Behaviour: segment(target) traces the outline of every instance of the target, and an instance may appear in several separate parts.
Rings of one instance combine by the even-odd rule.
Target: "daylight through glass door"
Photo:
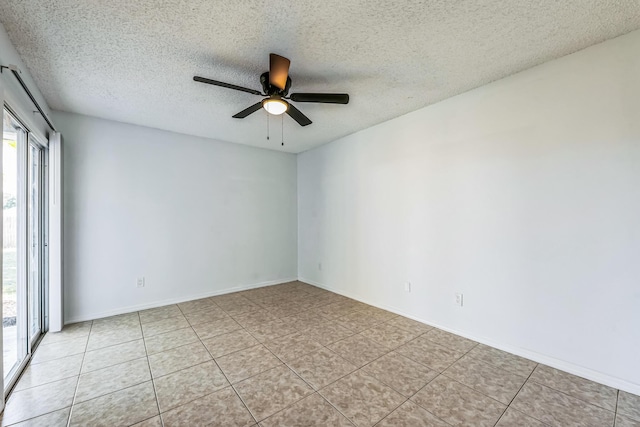
[[[42,149],[34,142],[30,140],[28,160],[28,247],[29,251],[28,258],[28,305],[29,320],[28,329],[31,347],[42,332],[42,242],[42,237]]]
[[[2,179],[3,199],[2,220],[3,224],[2,245],[2,303],[3,337],[3,376],[5,393],[13,384],[28,360],[28,356],[43,331],[43,285],[44,274],[43,263],[44,217],[43,148],[20,122],[9,111],[3,109]]]
[[[8,378],[12,377],[27,354],[27,334],[25,321],[26,295],[26,287],[24,286],[25,260],[23,248],[24,242],[20,235],[25,225],[21,219],[24,206],[24,192],[20,190],[24,183],[23,176],[24,172],[21,161],[26,142],[26,133],[22,126],[5,110],[3,120],[3,150],[2,154],[3,176],[3,217],[2,290],[3,304],[2,308],[3,318],[3,368],[5,384]]]

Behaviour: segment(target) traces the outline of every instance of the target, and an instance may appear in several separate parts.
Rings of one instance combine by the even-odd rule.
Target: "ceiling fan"
[[[263,108],[270,114],[279,115],[286,113],[302,126],[307,126],[313,122],[299,110],[287,101],[338,104],[349,104],[349,94],[311,93],[293,93],[288,96],[292,81],[288,75],[290,60],[279,55],[271,53],[269,71],[262,74],[260,80],[264,94],[256,90],[197,76],[192,77],[195,81],[245,92],[266,98],[232,116],[241,119]]]

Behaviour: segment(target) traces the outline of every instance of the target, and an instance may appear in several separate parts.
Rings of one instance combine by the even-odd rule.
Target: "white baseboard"
[[[344,296],[412,319],[428,325],[498,349],[569,373],[604,385],[628,392],[636,395],[640,395],[640,385],[565,361],[529,350],[492,341],[484,337],[480,337],[457,330],[452,329],[406,313],[394,307],[372,301],[357,295],[334,289],[327,285],[311,280],[300,277],[298,280],[305,283],[313,285]]]
[[[92,320],[153,308],[204,298],[226,294],[251,289],[296,281],[298,277],[261,282],[252,284],[236,286],[215,291],[164,300],[141,304],[122,307],[117,309],[71,317],[65,320],[65,325],[68,324]]]

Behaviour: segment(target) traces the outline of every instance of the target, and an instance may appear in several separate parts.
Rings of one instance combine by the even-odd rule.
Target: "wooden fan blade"
[[[199,82],[213,85],[226,88],[245,92],[256,95],[263,95],[259,91],[231,84],[210,79],[198,76],[194,76],[192,80]]]
[[[296,122],[302,126],[306,126],[311,124],[313,122],[299,110],[295,107],[292,105],[290,103],[286,112],[289,116],[293,118]]]
[[[270,85],[279,88],[280,90],[284,90],[287,82],[288,73],[290,65],[290,60],[277,54],[271,53],[270,56],[270,60],[269,81]]]
[[[297,102],[325,103],[338,104],[348,104],[349,100],[349,94],[340,94],[318,93],[295,93],[290,96],[290,100]]]
[[[234,118],[244,118],[253,113],[261,109],[262,107],[262,101],[261,101],[232,116]]]

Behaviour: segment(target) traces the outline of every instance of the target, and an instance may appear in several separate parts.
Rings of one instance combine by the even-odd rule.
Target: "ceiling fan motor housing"
[[[281,90],[277,87],[270,85],[269,81],[269,72],[264,72],[260,77],[260,82],[262,86],[263,90],[266,95],[275,95],[286,96],[291,86],[291,78],[287,77],[285,88]]]

